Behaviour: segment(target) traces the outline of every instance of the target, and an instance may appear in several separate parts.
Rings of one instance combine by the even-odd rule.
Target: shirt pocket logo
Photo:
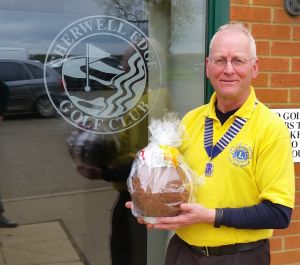
[[[238,144],[232,147],[231,146],[229,159],[233,165],[240,167],[243,167],[248,166],[252,157],[252,148],[246,144],[238,143]]]

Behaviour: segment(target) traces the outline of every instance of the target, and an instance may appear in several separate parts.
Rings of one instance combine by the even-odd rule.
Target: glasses
[[[221,58],[209,58],[209,59],[212,63],[218,67],[223,68],[225,68],[225,65],[226,67],[229,61],[231,64],[235,69],[244,67],[247,63],[254,59],[254,58],[247,59],[236,57],[234,57],[230,60],[224,57],[219,57]]]

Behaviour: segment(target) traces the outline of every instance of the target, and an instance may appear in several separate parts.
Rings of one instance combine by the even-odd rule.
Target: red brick
[[[272,104],[274,103],[267,103],[266,105],[270,108],[300,108],[300,104],[296,104],[280,103],[281,104],[276,103]]]
[[[271,256],[271,265],[278,265],[291,264],[295,264],[295,263],[300,261],[300,250],[295,250],[295,251],[277,252],[273,252]]]
[[[294,163],[295,172],[296,176],[299,176],[300,174],[300,163]],[[300,189],[300,178],[298,179],[297,177],[296,179],[296,185],[297,183],[297,179],[299,182],[299,187]]]
[[[300,177],[296,177],[295,183],[296,187],[296,190],[300,191]],[[300,171],[300,170],[296,170],[296,176],[297,174],[298,176],[297,172],[298,174]],[[295,163],[296,165],[300,163]]]
[[[257,41],[256,39],[257,54],[260,55],[269,55],[270,53],[270,41]]]
[[[233,6],[235,4],[249,4],[249,0],[230,0],[230,6]]]
[[[274,237],[270,239],[270,247],[271,251],[275,251],[282,250],[283,246],[283,241],[281,237]]]
[[[300,191],[296,191],[295,196],[295,203],[296,205],[300,205]],[[299,232],[300,234],[300,229]]]
[[[288,249],[295,249],[300,247],[300,235],[294,235],[296,236],[291,236],[285,237],[285,248]]]
[[[271,53],[272,55],[295,56],[300,56],[300,42],[276,42],[276,41],[272,43],[271,48]]]
[[[282,0],[253,0],[253,5],[269,6],[275,7],[273,6],[280,6],[281,8],[282,4]]]
[[[299,102],[300,104],[300,89],[291,89],[290,92],[290,98],[292,103],[294,103]]]
[[[296,221],[300,221],[300,206],[296,206],[293,211],[292,215],[292,219]],[[299,241],[300,243],[300,240]]]
[[[288,71],[289,69],[289,59],[287,58],[277,58],[263,57],[259,57],[259,71]]]
[[[296,40],[300,40],[300,26],[294,26],[293,29],[293,39]]]
[[[260,72],[257,78],[252,80],[252,85],[256,87],[267,87],[269,84],[269,74],[267,73],[262,73]]]
[[[300,16],[289,16],[286,11],[282,8],[280,9],[275,9],[273,14],[273,18],[274,16],[273,22],[278,23],[299,24],[300,22]]]
[[[298,58],[292,58],[292,71],[299,72],[300,70],[300,59]]]
[[[272,74],[271,75],[271,86],[274,87],[295,87],[300,86],[300,75],[296,74],[284,73],[274,73]]]
[[[232,6],[230,9],[230,19],[234,20],[245,21],[265,22],[270,22],[271,20],[271,10],[270,8],[252,7],[236,6]]]
[[[288,94],[287,90],[278,89],[274,90],[266,89],[256,89],[256,94],[259,100],[260,100],[264,103],[286,103],[288,98]]]
[[[290,224],[288,228],[286,229],[275,229],[274,231],[274,235],[279,236],[284,236],[288,235],[299,234],[300,232],[300,221],[295,221],[293,220]]]
[[[257,38],[264,39],[284,39],[289,40],[291,37],[291,27],[286,25],[279,25],[259,24],[253,24],[252,27],[252,33],[255,39],[259,39]]]

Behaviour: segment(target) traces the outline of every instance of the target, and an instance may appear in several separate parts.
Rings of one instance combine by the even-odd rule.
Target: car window
[[[28,68],[32,75],[34,79],[39,79],[43,78],[43,69],[35,65],[30,64],[26,63],[25,64]]]
[[[27,73],[25,69],[21,64],[12,62],[0,62],[0,79],[3,81],[14,81],[25,80],[29,79],[28,73]]]

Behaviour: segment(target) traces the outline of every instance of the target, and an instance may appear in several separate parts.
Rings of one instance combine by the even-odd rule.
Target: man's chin
[[[238,89],[234,86],[223,86],[218,89],[217,93],[225,97],[235,97],[237,94]]]

